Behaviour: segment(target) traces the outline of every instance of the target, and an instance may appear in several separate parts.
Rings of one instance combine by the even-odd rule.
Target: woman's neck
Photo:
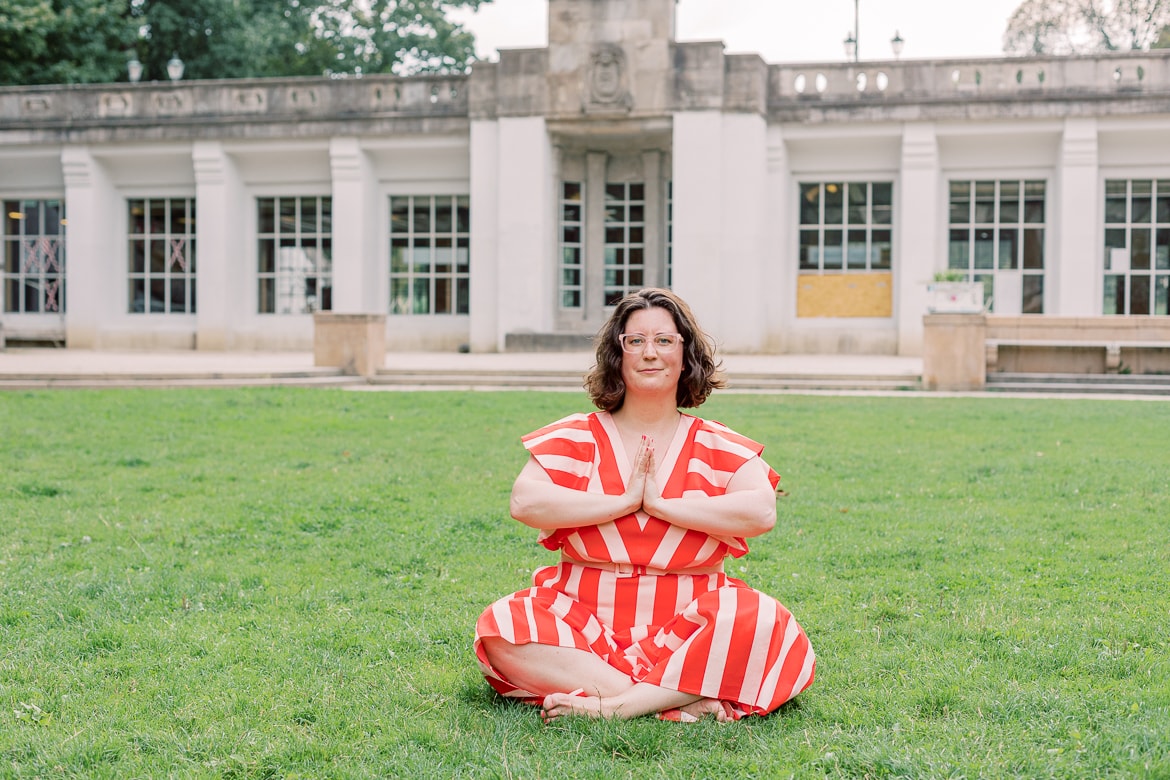
[[[676,423],[681,415],[674,403],[674,399],[665,400],[661,398],[631,398],[628,394],[621,408],[613,413],[614,420],[621,426],[643,430],[659,428],[665,425]]]

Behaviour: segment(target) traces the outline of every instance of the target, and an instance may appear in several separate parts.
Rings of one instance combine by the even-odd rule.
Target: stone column
[[[1067,118],[1065,124],[1054,191],[1056,208],[1048,223],[1059,226],[1050,231],[1045,249],[1045,314],[1068,316],[1101,315],[1103,288],[1102,270],[1097,261],[1100,245],[1098,234],[1102,220],[1098,181],[1098,143],[1096,118]]]
[[[119,250],[119,230],[125,231],[125,203],[102,165],[85,146],[66,146],[61,156],[69,221],[65,318],[66,344],[72,348],[97,348],[102,346],[102,324],[125,314],[127,305],[126,282],[128,271],[124,246]]]
[[[895,302],[898,330],[898,353],[902,355],[921,355],[923,348],[923,315],[927,308],[927,284],[932,280],[935,270],[945,266],[941,252],[945,251],[945,241],[938,231],[945,222],[945,214],[940,214],[940,205],[946,196],[941,192],[938,148],[935,127],[930,123],[904,125],[899,195],[895,199],[895,256],[893,265]]]
[[[604,152],[593,151],[586,154],[586,171],[584,195],[584,297],[582,311],[587,315],[593,311],[600,311],[603,305],[604,297],[606,199],[605,192],[608,155]]]
[[[230,155],[216,141],[198,141],[193,146],[192,152],[197,208],[196,237],[197,244],[196,305],[196,350],[223,350],[235,347],[235,324],[244,313],[255,308],[255,296],[248,293],[254,289],[255,269],[254,253],[243,242],[248,203],[241,177]]]
[[[645,206],[644,204],[644,287],[663,287],[665,280],[665,194],[662,179],[662,152],[657,150],[649,150],[642,153]]]

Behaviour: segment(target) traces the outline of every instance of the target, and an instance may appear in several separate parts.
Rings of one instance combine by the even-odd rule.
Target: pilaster
[[[1101,224],[1097,124],[1096,118],[1070,118],[1065,120],[1056,180],[1055,230],[1045,254],[1046,270],[1045,312],[1054,315],[1077,316],[1100,315],[1102,306],[1102,271],[1098,261],[1099,242],[1097,230]]]
[[[247,202],[241,177],[232,159],[218,141],[198,141],[193,145],[192,154],[197,207],[196,242],[198,257],[196,280],[196,349],[219,350],[234,348],[238,320],[254,297],[247,294],[255,286],[254,261],[250,261],[240,237],[243,233]]]
[[[86,146],[67,146],[62,151],[61,158],[69,220],[65,327],[67,345],[72,348],[97,348],[101,346],[102,325],[125,311],[126,251],[117,247],[118,225],[125,226],[125,216],[118,208],[124,203],[103,166]]]
[[[939,213],[940,193],[940,168],[937,138],[934,123],[905,124],[902,137],[901,165],[895,205],[895,303],[898,326],[898,352],[902,355],[920,355],[923,347],[923,316],[927,308],[927,286],[936,271],[944,267],[944,241],[939,232],[944,216]]]
[[[336,137],[330,140],[330,161],[332,182],[333,290],[332,311],[349,314],[385,312],[388,292],[384,274],[379,274],[378,249],[374,239],[379,235],[377,213],[380,201],[377,195],[376,181],[370,161],[356,137]]]
[[[470,128],[471,261],[469,315],[470,347],[473,352],[496,352],[503,338],[499,325],[499,314],[502,298],[500,291],[504,286],[499,269],[499,242],[500,212],[499,121],[494,119],[473,119]]]
[[[556,200],[553,190],[553,155],[544,117],[525,117],[499,119],[499,168],[502,173],[498,178],[498,229],[497,260],[501,285],[497,291],[498,313],[497,349],[503,351],[506,333],[547,333],[552,327],[556,296],[555,219]]]

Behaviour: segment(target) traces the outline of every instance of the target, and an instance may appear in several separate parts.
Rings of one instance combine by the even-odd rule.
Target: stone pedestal
[[[314,366],[340,367],[348,375],[371,376],[383,367],[385,355],[385,314],[349,314],[317,311],[314,315]]]
[[[923,320],[923,385],[927,390],[971,391],[984,389],[986,382],[986,353],[985,344],[986,320],[984,314],[926,314]]]

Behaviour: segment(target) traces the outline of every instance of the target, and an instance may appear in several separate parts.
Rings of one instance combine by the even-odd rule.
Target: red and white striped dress
[[[531,587],[494,602],[477,621],[475,647],[481,669],[490,684],[502,695],[532,700],[541,698],[512,684],[488,664],[481,639],[496,636],[515,644],[535,642],[590,651],[634,680],[728,702],[737,716],[768,713],[805,690],[813,681],[816,659],[807,637],[785,606],[720,571],[725,556],[740,557],[748,551],[744,540],[680,528],[640,511],[601,525],[541,532],[540,542],[551,550],[562,550],[562,562],[536,570]],[[591,492],[621,495],[631,463],[609,412],[572,415],[523,437],[526,448],[557,485]],[[720,424],[684,415],[672,443],[658,458],[657,481],[665,498],[722,495],[735,472],[762,452],[762,446]],[[768,469],[774,488],[780,476]]]

